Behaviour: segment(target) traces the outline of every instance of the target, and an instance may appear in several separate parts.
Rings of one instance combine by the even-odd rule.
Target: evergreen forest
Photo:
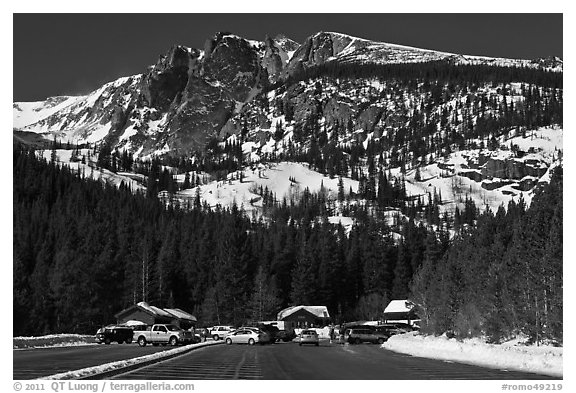
[[[13,150],[13,295],[14,335],[38,335],[50,333],[94,333],[99,326],[114,322],[114,314],[142,300],[160,307],[179,307],[196,315],[201,325],[222,324],[240,325],[253,320],[274,319],[279,310],[289,305],[308,304],[326,305],[335,322],[378,319],[389,300],[410,298],[417,304],[423,331],[436,334],[447,332],[463,337],[485,334],[495,343],[521,331],[534,340],[562,341],[562,167],[556,169],[549,184],[540,188],[528,209],[523,200],[481,215],[473,205],[463,213],[458,225],[440,225],[424,225],[416,216],[416,209],[398,201],[408,218],[396,224],[401,237],[394,237],[388,223],[372,210],[381,198],[388,198],[383,206],[402,199],[401,187],[389,183],[384,172],[379,172],[378,189],[366,179],[362,195],[375,204],[360,204],[348,212],[355,220],[350,232],[327,221],[331,202],[321,194],[304,193],[299,201],[277,201],[269,195],[265,216],[252,221],[239,206],[210,208],[197,197],[189,208],[163,204],[153,192],[143,193],[89,179],[57,163],[44,161],[33,151],[15,143]]]

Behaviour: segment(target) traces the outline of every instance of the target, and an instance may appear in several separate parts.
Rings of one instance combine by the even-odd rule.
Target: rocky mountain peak
[[[563,65],[563,61],[561,58],[554,56],[550,56],[546,57],[540,58],[533,60],[533,64],[537,64],[543,67],[553,69],[562,69]]]
[[[172,47],[167,54],[161,56],[157,62],[150,71],[146,74],[141,83],[141,92],[145,103],[154,108],[161,110],[167,110],[176,96],[178,92],[182,91],[188,82],[189,74],[189,69],[195,59],[199,58],[199,51],[195,50],[193,51],[186,47],[177,45]]]

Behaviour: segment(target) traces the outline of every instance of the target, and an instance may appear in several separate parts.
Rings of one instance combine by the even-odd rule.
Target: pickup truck
[[[150,343],[154,345],[162,344],[163,345],[169,344],[173,346],[180,344],[186,344],[195,342],[193,333],[187,332],[176,326],[169,324],[156,324],[147,327],[146,330],[140,331],[135,331],[134,337],[140,346],[143,347]]]

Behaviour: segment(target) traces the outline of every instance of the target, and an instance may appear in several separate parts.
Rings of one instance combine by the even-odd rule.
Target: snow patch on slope
[[[298,199],[300,195],[307,187],[311,193],[320,191],[321,187],[335,199],[338,191],[338,178],[330,178],[308,168],[307,164],[287,162],[265,166],[261,165],[252,169],[248,168],[243,171],[243,181],[229,179],[225,181],[214,181],[200,187],[200,194],[202,201],[213,207],[219,204],[226,207],[230,206],[235,202],[239,207],[243,206],[247,212],[262,207],[262,201],[260,195],[256,193],[260,187],[266,188],[275,195],[280,202],[285,196],[288,200],[292,197]],[[358,181],[343,178],[344,189],[346,194],[351,187],[354,193],[358,191]],[[176,196],[185,199],[195,198],[196,188],[180,191]],[[290,178],[295,179],[294,183]]]
[[[62,96],[58,97],[51,97],[44,101],[30,102],[17,102],[13,104],[13,128],[17,128],[19,129],[37,122],[46,118],[56,113],[61,110],[87,98],[87,96],[71,97]]]

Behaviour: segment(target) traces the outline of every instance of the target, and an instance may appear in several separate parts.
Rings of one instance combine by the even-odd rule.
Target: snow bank
[[[90,376],[119,369],[153,360],[164,358],[198,348],[210,345],[222,344],[223,340],[216,342],[206,342],[188,345],[170,350],[159,352],[152,354],[131,359],[123,360],[86,368],[66,372],[44,377],[42,379],[54,380],[55,379],[76,379]]]
[[[30,337],[21,336],[13,338],[13,349],[36,348],[61,347],[64,346],[92,345],[96,344],[93,335],[65,334],[54,334],[42,336]]]
[[[487,367],[537,373],[558,377],[563,377],[563,348],[544,346],[521,346],[510,344],[495,345],[486,343],[479,339],[472,339],[461,341],[454,339],[449,339],[445,336],[438,337],[421,335],[416,332],[392,336],[382,347],[393,351],[421,357],[455,361]]]

